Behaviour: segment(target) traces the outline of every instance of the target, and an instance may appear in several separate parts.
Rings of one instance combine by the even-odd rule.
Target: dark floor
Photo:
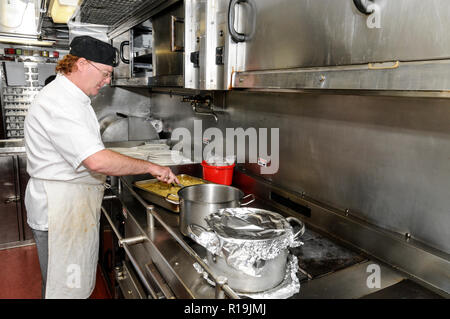
[[[36,246],[34,245],[2,250],[0,250],[0,299],[41,299],[41,277]],[[111,297],[106,287],[102,273],[98,267],[96,286],[89,299],[110,299]]]

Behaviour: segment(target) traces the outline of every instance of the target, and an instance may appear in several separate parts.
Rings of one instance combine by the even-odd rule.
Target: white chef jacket
[[[58,75],[56,79],[42,89],[32,103],[25,118],[24,131],[25,146],[27,155],[27,172],[31,176],[26,189],[25,202],[27,213],[27,221],[31,228],[44,231],[48,229],[47,198],[43,184],[44,180],[55,180],[76,183],[81,181],[88,184],[102,184],[105,180],[105,175],[91,173],[81,162],[91,155],[105,148],[101,140],[99,125],[96,115],[92,108],[90,98],[73,83],[63,75]]]

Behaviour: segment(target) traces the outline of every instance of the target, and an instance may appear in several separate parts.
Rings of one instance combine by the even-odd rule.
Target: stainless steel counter
[[[0,249],[5,249],[32,244],[34,242],[31,230],[27,223],[27,214],[24,203],[25,191],[29,177],[26,171],[26,157],[24,143],[23,139],[9,139],[7,140],[0,140],[0,186],[1,190],[0,205],[1,216],[0,225]]]
[[[148,288],[147,296],[159,298],[217,298],[222,292],[212,286],[194,269],[193,264],[202,262],[205,255],[205,249],[182,235],[178,228],[179,222],[179,215],[163,208],[144,201],[133,189],[133,182],[149,178],[143,175],[122,177],[117,187],[118,198],[113,199],[113,206],[125,216],[123,237],[128,256],[126,260],[136,267],[128,267],[130,272],[137,271],[135,278],[139,278],[144,291]],[[383,290],[407,279],[407,275],[396,270],[392,267],[358,251],[342,245],[310,225],[302,216],[298,216],[307,223],[307,231],[303,237],[304,245],[299,248],[291,249],[291,253],[298,257],[300,270],[297,275],[301,284],[300,292],[292,297],[296,299],[313,298],[361,298]],[[198,164],[173,167],[175,173],[184,173],[201,178],[201,168]],[[252,206],[271,210],[286,214],[259,197]],[[371,284],[371,276],[375,268],[380,272],[379,281]],[[225,285],[225,295],[233,297],[235,292]],[[153,285],[154,281],[155,272],[160,279],[159,284]],[[247,175],[247,180],[254,188],[256,183]]]

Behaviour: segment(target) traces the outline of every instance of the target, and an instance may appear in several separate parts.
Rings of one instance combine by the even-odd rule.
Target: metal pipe
[[[225,295],[224,293],[223,286],[227,284],[227,278],[222,276],[219,276],[217,279],[215,290],[215,298],[220,299],[225,299]]]
[[[43,24],[44,16],[47,11],[48,4],[48,0],[42,0],[41,2],[41,6],[39,12],[39,19],[38,23],[37,32],[38,36],[41,37],[42,25]]]
[[[159,299],[159,297],[152,287],[149,284],[142,271],[142,270],[135,259],[132,255],[127,244],[125,243],[124,242],[123,247],[138,275],[142,281],[144,285],[148,291],[154,299]]]
[[[147,229],[149,236],[150,240],[154,241],[154,234],[155,236],[154,227],[154,218],[152,213],[153,207],[149,208],[147,208]]]
[[[198,107],[197,103],[192,103],[193,109],[196,114],[201,115],[206,115],[214,117],[216,123],[218,122],[218,118],[216,114],[213,111],[207,112],[198,111],[197,108]]]
[[[116,236],[118,237],[119,241],[123,239],[119,232],[112,221],[109,215],[106,211],[104,207],[102,205],[101,210],[105,216],[111,227]]]
[[[174,295],[154,265],[154,264],[150,262],[150,263],[145,265],[145,267],[149,274],[156,283],[167,300],[168,299],[175,299]]]

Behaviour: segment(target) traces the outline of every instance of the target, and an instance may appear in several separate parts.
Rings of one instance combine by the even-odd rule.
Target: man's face
[[[87,81],[86,85],[87,89],[87,95],[92,96],[97,95],[100,89],[105,85],[110,83],[113,67],[111,66],[86,60],[88,68],[88,76],[86,80]]]

